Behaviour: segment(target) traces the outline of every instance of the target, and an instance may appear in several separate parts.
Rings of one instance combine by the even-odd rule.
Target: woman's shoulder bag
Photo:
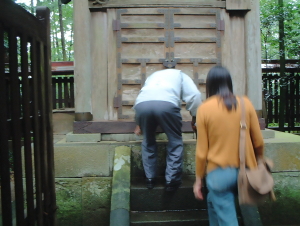
[[[246,131],[247,127],[245,118],[245,108],[244,101],[243,97],[240,98],[241,108],[241,120],[239,152],[240,162],[240,168],[238,178],[238,195],[240,204],[251,204],[255,205],[269,198],[272,200],[275,200],[275,196],[273,190],[274,184],[274,180],[271,173],[270,167],[272,166],[272,162],[270,160],[262,159],[258,160],[256,169],[247,169],[245,164],[246,160],[245,148],[246,144]]]

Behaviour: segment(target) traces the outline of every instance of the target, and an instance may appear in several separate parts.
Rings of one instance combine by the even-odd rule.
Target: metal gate
[[[1,222],[3,226],[45,225],[56,226],[55,214],[56,206],[54,180],[52,118],[51,74],[50,59],[50,42],[49,9],[45,7],[37,7],[37,18],[32,15],[10,0],[1,0],[0,5],[0,110],[0,148],[1,180]],[[33,81],[30,87],[29,80]]]

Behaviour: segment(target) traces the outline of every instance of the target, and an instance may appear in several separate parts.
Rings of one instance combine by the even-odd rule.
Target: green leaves
[[[279,48],[280,39],[279,41],[279,26],[278,22],[281,16],[284,20],[285,34],[284,43],[285,41],[285,54],[287,59],[300,59],[300,54],[299,50],[300,42],[300,0],[284,0],[283,3],[284,3],[283,10],[280,9],[278,2],[278,0],[260,0],[261,12],[260,11],[261,27],[262,53],[262,59],[279,59],[280,55]]]
[[[51,28],[51,47],[52,51],[51,55],[52,57],[52,61],[63,61],[62,47],[60,26],[59,15],[58,5],[57,0],[41,0],[33,1],[34,5],[31,5],[32,0],[29,0],[25,3],[19,3],[18,0],[15,2],[20,5],[28,11],[30,12],[33,7],[35,12],[35,6],[45,6],[49,8],[51,12],[50,14]],[[64,32],[65,42],[65,48],[67,57],[67,61],[73,61],[74,59],[73,52],[74,54],[73,45],[73,3],[72,1],[66,5],[62,4],[62,15],[63,17],[62,24]]]

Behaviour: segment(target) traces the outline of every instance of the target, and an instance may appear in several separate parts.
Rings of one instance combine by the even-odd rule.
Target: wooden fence
[[[279,119],[281,114],[283,114],[285,124],[283,132],[284,131],[300,134],[300,104],[299,100],[300,96],[300,68],[286,68],[284,78],[280,77],[279,68],[265,68],[262,70],[263,74],[262,76],[263,82],[263,89],[267,114],[267,119],[268,127],[274,129],[279,130]],[[285,105],[284,112],[280,112],[280,95],[285,95]],[[286,93],[279,93],[283,91]]]
[[[52,77],[52,81],[53,109],[70,108],[74,108],[74,77]]]
[[[54,172],[54,163],[52,121],[51,68],[50,61],[50,25],[49,20],[50,12],[47,7],[37,7],[37,18],[10,0],[0,0],[0,7],[0,122],[0,160],[1,192],[1,208],[0,225],[7,226],[45,226],[56,226],[56,206]]]
[[[286,76],[282,79],[279,74],[280,74],[279,61],[273,60],[268,62],[268,66],[273,68],[262,68],[263,89],[266,109],[267,113],[267,127],[272,129],[279,130],[280,104],[280,87],[285,86],[286,95],[285,108],[283,113],[285,117],[285,126],[283,131],[293,132],[297,134],[300,133],[300,112],[299,108],[300,106],[299,101],[300,93],[299,88],[300,68],[297,68],[299,62],[295,60],[287,60]],[[74,108],[74,78],[70,75],[74,75],[74,67],[73,62],[52,62],[52,74],[55,76],[52,78],[53,88],[53,109],[66,108]],[[58,75],[68,75],[67,77],[54,77]]]

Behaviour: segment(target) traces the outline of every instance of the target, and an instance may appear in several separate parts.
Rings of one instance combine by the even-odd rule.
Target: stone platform
[[[60,224],[66,226],[70,225],[75,226],[97,226],[101,220],[103,226],[109,225],[110,203],[115,149],[120,146],[126,146],[130,148],[131,152],[131,177],[140,177],[144,175],[143,173],[141,157],[141,137],[137,137],[132,134],[97,135],[93,134],[76,135],[76,137],[71,134],[64,135],[54,136],[56,188],[57,193],[58,217]],[[300,136],[268,130],[262,132],[265,139],[265,155],[273,160],[276,166],[272,169],[275,180],[275,192],[277,197],[277,201],[273,203],[266,203],[259,208],[264,225],[300,225],[300,218],[297,211],[300,207]],[[196,140],[194,138],[194,134],[184,134],[184,174],[193,176],[195,171],[194,157]],[[160,175],[164,175],[165,159],[165,151],[167,142],[164,134],[157,134],[159,161],[159,167],[158,171]]]

